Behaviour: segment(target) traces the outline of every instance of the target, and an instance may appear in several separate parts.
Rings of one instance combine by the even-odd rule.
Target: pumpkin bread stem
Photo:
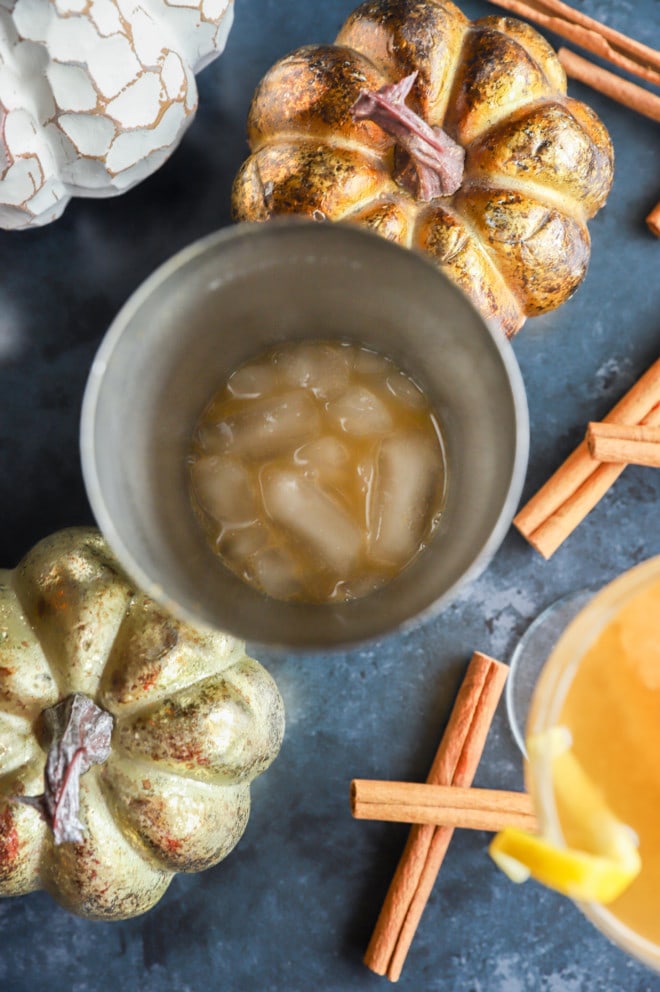
[[[383,86],[377,91],[362,90],[351,109],[355,120],[371,120],[393,137],[407,158],[395,178],[400,185],[410,190],[418,199],[425,201],[455,193],[461,186],[463,179],[465,150],[439,127],[432,127],[404,103],[417,77],[417,72],[413,72],[396,83]]]
[[[41,717],[45,740],[48,751],[45,770],[45,790],[42,795],[31,797],[16,796],[15,800],[35,808],[51,828],[55,844],[66,842],[80,843],[84,840],[83,825],[78,818],[80,777],[94,764],[101,764],[109,757],[113,720],[109,713],[100,708],[88,697],[81,693],[74,693],[42,712]]]

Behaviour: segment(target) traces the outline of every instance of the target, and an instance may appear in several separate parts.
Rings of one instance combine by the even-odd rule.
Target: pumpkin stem
[[[420,200],[427,201],[439,196],[451,195],[459,189],[463,181],[465,150],[439,127],[432,127],[404,103],[417,77],[418,73],[414,72],[397,83],[386,85],[375,91],[363,90],[351,108],[354,120],[369,119],[393,137],[398,145],[407,155],[407,161],[395,177],[399,184],[411,190]]]
[[[52,830],[56,846],[65,842],[83,842],[83,825],[78,818],[80,777],[94,764],[101,764],[109,757],[113,720],[112,715],[97,706],[94,702],[82,693],[73,693],[52,707],[43,711],[42,718],[48,751],[45,769],[45,790],[42,795],[32,797],[16,796],[16,800],[36,809]]]

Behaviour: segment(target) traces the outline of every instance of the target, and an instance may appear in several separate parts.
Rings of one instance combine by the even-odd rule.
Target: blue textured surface
[[[606,580],[660,549],[659,470],[628,468],[597,508],[547,564],[512,530],[487,571],[437,620],[406,636],[389,638],[362,650],[326,657],[264,658],[285,698],[289,725],[281,756],[255,786],[252,816],[245,837],[226,862],[204,874],[176,878],[160,904],[143,918],[116,924],[87,923],[64,913],[44,894],[0,902],[0,990],[26,992],[37,986],[56,992],[251,990],[344,992],[385,987],[360,961],[407,832],[402,826],[351,821],[347,792],[351,777],[424,780],[469,656],[475,647],[508,661],[518,637],[537,613],[560,594]],[[0,234],[0,562],[11,567],[37,540],[61,526],[92,522],[79,469],[77,438],[79,408],[91,358],[110,319],[141,279],[184,244],[229,222],[230,181],[246,153],[245,116],[254,85],[276,59],[301,43],[332,40],[353,0],[326,0],[325,4],[240,0],[226,54],[199,77],[201,110],[177,153],[155,176],[117,200],[72,202],[61,220],[41,231]],[[524,497],[530,496],[577,443],[587,421],[603,414],[660,352],[660,243],[647,232],[643,218],[660,196],[660,138],[657,125],[574,83],[570,92],[591,104],[611,131],[617,162],[615,185],[607,206],[590,225],[594,250],[587,280],[560,311],[527,324],[514,344],[528,392],[532,432],[531,456]],[[465,831],[456,833],[399,983],[401,990],[466,992],[648,992],[660,989],[660,978],[631,960],[594,931],[571,904],[532,883],[514,888],[486,857],[487,835]],[[651,45],[660,40],[659,0],[587,0],[576,6]],[[521,787],[521,764],[501,706],[475,783],[492,787]],[[462,8],[472,17],[497,12],[490,4],[465,1]]]

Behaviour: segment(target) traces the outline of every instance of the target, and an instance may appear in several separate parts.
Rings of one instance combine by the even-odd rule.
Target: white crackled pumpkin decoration
[[[20,895],[42,887],[73,913],[93,919],[123,919],[146,911],[163,895],[175,873],[199,871],[216,864],[232,850],[246,826],[250,807],[250,784],[277,756],[284,730],[283,704],[275,683],[262,666],[246,655],[244,643],[218,631],[199,631],[172,618],[132,586],[96,530],[75,527],[49,536],[29,552],[14,571],[0,571],[0,896]]]
[[[196,112],[197,92],[194,74],[223,51],[232,21],[233,0],[2,0],[0,7],[0,227],[22,228],[46,224],[60,216],[72,196],[105,197],[122,193],[155,171],[170,155]]]

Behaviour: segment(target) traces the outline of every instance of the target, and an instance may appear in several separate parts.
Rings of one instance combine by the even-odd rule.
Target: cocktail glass
[[[255,644],[283,651],[345,649],[416,625],[439,614],[467,581],[484,568],[505,536],[519,500],[527,461],[528,425],[524,386],[513,350],[497,326],[486,321],[455,285],[428,260],[355,225],[320,224],[293,217],[263,224],[237,225],[210,235],[169,259],[138,288],[113,321],[91,367],[81,414],[81,450],[83,473],[92,511],[112,550],[134,582],[169,611],[195,625],[212,626]],[[402,573],[356,602],[320,603],[285,602],[262,594],[228,569],[211,549],[190,501],[187,463],[193,431],[204,406],[234,370],[263,351],[292,341],[347,341],[388,356],[420,386],[441,423],[448,465],[448,480],[442,514],[434,539]]]
[[[574,899],[588,918],[617,945],[650,967],[660,971],[660,697],[660,555],[627,571],[597,593],[588,589],[558,602],[533,624],[515,656],[508,697],[508,710],[514,734],[525,755],[526,783],[534,801],[541,837],[554,849],[585,852],[584,840],[592,837],[593,824],[580,823],[580,812],[590,807],[584,795],[567,796],[566,783],[558,779],[557,742],[561,737],[589,787],[585,790],[596,797],[597,814],[618,824],[620,837],[637,842],[642,868],[612,902],[582,901],[578,889]],[[587,852],[586,865],[594,852]]]

